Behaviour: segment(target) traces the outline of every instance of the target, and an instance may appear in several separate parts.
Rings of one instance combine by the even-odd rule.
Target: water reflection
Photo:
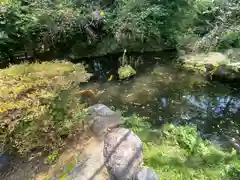
[[[160,125],[165,122],[172,122],[175,124],[195,124],[203,136],[210,139],[214,134],[218,137],[221,135],[226,135],[232,137],[239,136],[240,124],[239,125],[240,113],[240,99],[239,94],[235,92],[235,90],[217,83],[211,84],[202,77],[175,69],[170,66],[162,64],[149,67],[144,67],[145,71],[138,70],[138,75],[132,80],[124,82],[112,81],[114,82],[96,83],[88,84],[88,88],[92,89],[99,92],[98,101],[105,104],[119,108],[124,111],[124,115],[127,116],[136,113],[142,116],[147,116],[151,118],[154,125]]]
[[[239,117],[240,119],[239,108],[240,108],[239,97],[234,97],[234,95],[230,96],[231,95],[222,95],[222,96],[218,94],[214,95],[215,94],[210,94],[198,95],[194,94],[192,95],[188,95],[183,98],[187,99],[188,103],[194,106],[195,108],[195,115],[192,115],[189,120],[194,123],[198,125],[202,132],[210,134],[214,133],[230,135],[239,135]]]

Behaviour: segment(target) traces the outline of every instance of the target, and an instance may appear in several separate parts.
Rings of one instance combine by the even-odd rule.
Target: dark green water
[[[240,149],[240,140],[239,136],[240,126],[240,92],[238,88],[233,88],[228,85],[209,81],[205,78],[199,75],[180,70],[174,67],[171,62],[175,57],[166,53],[161,55],[157,54],[133,56],[139,63],[137,66],[133,65],[137,71],[137,75],[133,78],[127,81],[120,81],[114,78],[111,82],[106,79],[112,74],[116,75],[116,70],[119,65],[117,61],[107,66],[106,63],[111,61],[95,61],[95,67],[93,62],[91,68],[96,76],[91,82],[87,84],[85,88],[91,89],[97,93],[97,102],[122,110],[125,117],[135,113],[141,116],[149,117],[156,126],[162,125],[163,123],[170,122],[177,124],[192,124],[196,125],[201,135],[219,145],[230,146],[233,142],[235,147]]]

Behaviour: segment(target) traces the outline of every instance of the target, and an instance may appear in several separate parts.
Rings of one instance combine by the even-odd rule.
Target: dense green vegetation
[[[190,63],[185,66],[190,69],[196,68],[198,72],[213,73],[217,70],[215,66],[222,65],[232,66],[227,75],[232,74],[232,71],[240,73],[240,56],[239,52],[240,44],[240,2],[236,0],[179,0],[175,1],[163,0],[78,0],[55,1],[47,0],[36,1],[32,0],[0,0],[0,64],[17,63],[19,58],[27,60],[28,56],[40,59],[45,54],[72,57],[92,56],[127,50],[128,52],[148,50],[175,49],[181,54],[185,55],[193,52],[194,56],[185,56]],[[0,154],[6,150],[10,152],[18,152],[22,154],[45,150],[50,151],[62,149],[68,136],[76,131],[84,131],[85,127],[84,119],[85,115],[83,110],[85,106],[79,97],[74,94],[80,83],[87,81],[89,76],[82,64],[74,64],[67,62],[54,61],[55,62],[14,65],[0,71]],[[225,152],[198,137],[196,128],[188,126],[179,126],[167,125],[161,129],[156,129],[146,120],[142,121],[139,117],[132,117],[126,125],[138,134],[144,143],[145,164],[154,168],[162,179],[219,179],[223,176],[229,176],[231,168],[240,169],[240,161],[235,152]],[[119,72],[122,79],[135,74],[135,70],[130,68],[129,62],[122,62]],[[222,52],[227,63],[222,64],[221,55],[212,57],[205,61],[205,54],[210,52]],[[213,65],[209,70],[205,65],[209,63]],[[199,52],[199,56],[194,55]]]
[[[157,173],[160,180],[164,180],[168,179],[175,180],[185,179],[190,180],[194,179],[205,180],[212,180],[224,178],[224,179],[239,180],[240,158],[236,151],[232,149],[232,151],[225,151],[222,149],[201,138],[198,134],[195,126],[175,126],[172,124],[166,124],[162,127],[154,127],[149,118],[133,115],[129,117],[123,117],[123,121],[125,122],[125,127],[134,131],[141,139],[143,143],[144,166],[152,167]],[[67,161],[64,165],[65,168],[59,167],[55,169],[55,173],[60,175],[61,179],[65,179],[74,167],[76,163],[76,159],[72,158],[71,161]],[[49,178],[45,173],[44,177],[49,180]],[[52,156],[48,157],[51,161]]]
[[[84,128],[82,122],[84,115],[82,110],[84,105],[74,92],[78,90],[79,83],[87,81],[89,77],[82,64],[74,64],[63,61],[58,61],[54,62],[28,64],[24,63],[19,65],[14,65],[8,68],[0,70],[0,126],[0,142],[1,152],[6,149],[20,152],[18,153],[25,154],[30,152],[33,150],[53,150],[62,147],[68,135],[73,133],[76,129],[79,131]]]
[[[171,180],[190,179],[221,179],[222,176],[226,179],[240,179],[236,172],[240,170],[240,158],[234,150],[231,152],[225,152],[215,146],[204,140],[197,134],[197,129],[193,126],[175,126],[171,124],[167,124],[160,128],[152,127],[147,118],[141,118],[135,115],[127,119],[126,126],[132,129],[136,133],[137,133],[143,142],[144,156],[144,164],[147,166],[153,167],[159,175],[159,179],[173,179]]]
[[[148,50],[172,48],[176,48],[188,50],[225,50],[231,48],[239,48],[240,43],[239,16],[239,2],[235,0],[221,1],[223,0],[180,0],[176,1],[160,0],[122,0],[118,1],[112,0],[99,0],[95,1],[83,0],[53,1],[45,0],[41,1],[9,0],[2,0],[0,8],[0,55],[1,59],[14,61],[15,56],[24,56],[24,52],[29,55],[34,55],[45,52],[63,53],[65,55],[70,54],[76,56],[96,55],[119,51],[126,49],[139,51],[144,49]],[[96,10],[102,11],[101,15],[102,19],[98,21],[92,21],[94,16],[91,14]]]

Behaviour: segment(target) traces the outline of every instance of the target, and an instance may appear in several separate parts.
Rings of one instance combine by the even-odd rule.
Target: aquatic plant
[[[126,54],[127,50],[125,49],[122,57],[120,58],[119,59],[121,65],[118,69],[118,74],[120,79],[125,79],[130,77],[136,74],[136,72],[130,64],[132,64],[132,62],[135,62],[131,59],[133,58],[127,58]]]
[[[118,70],[118,74],[120,79],[125,79],[130,77],[136,74],[136,71],[130,66],[132,65],[123,65],[125,66],[121,66]]]

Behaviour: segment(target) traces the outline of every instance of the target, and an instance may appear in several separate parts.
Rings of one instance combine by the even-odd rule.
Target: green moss
[[[14,65],[8,68],[0,70],[0,139],[1,143],[22,153],[26,153],[36,147],[42,148],[46,150],[50,150],[63,146],[63,137],[66,137],[72,130],[75,124],[83,119],[83,105],[80,100],[76,98],[73,92],[77,90],[79,83],[87,81],[90,76],[85,70],[83,64],[74,64],[64,61],[52,61],[54,62],[35,63],[31,64],[25,63],[18,65]]]
[[[149,124],[147,119],[143,120],[137,116],[133,116],[130,120],[126,121],[126,126],[131,128],[134,132],[138,134],[143,142],[144,160],[144,165],[154,168],[159,176],[159,179],[177,179],[175,180],[184,179],[203,179],[201,180],[210,179],[219,179],[224,176],[231,180],[233,177],[229,175],[230,169],[233,168],[240,170],[240,158],[235,151],[231,152],[226,152],[203,140],[197,135],[196,128],[191,126],[175,126],[171,124],[168,124],[161,128],[156,129]],[[130,125],[132,121],[135,125]]]

